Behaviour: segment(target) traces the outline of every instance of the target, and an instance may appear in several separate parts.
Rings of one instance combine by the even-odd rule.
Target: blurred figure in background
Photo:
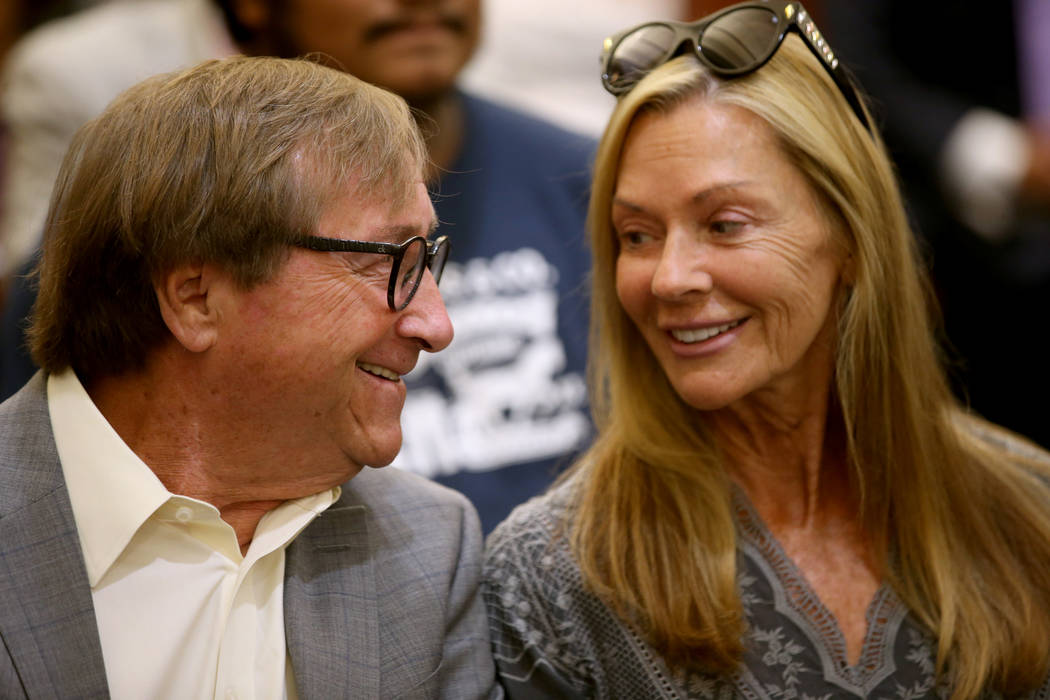
[[[106,0],[8,0],[0,5],[0,66],[7,51],[16,40],[26,32],[47,21]]]
[[[466,492],[478,508],[487,531],[515,505],[543,489],[590,436],[584,384],[587,306],[581,290],[589,264],[583,237],[592,140],[460,91],[456,80],[476,47],[481,20],[479,0],[158,0],[102,7],[42,29],[19,50],[9,72],[40,104],[14,109],[25,99],[7,92],[8,109],[24,116],[14,132],[39,143],[14,161],[10,187],[32,188],[19,230],[35,242],[54,171],[71,132],[142,71],[159,71],[204,57],[237,51],[258,55],[324,54],[333,65],[402,96],[417,111],[425,133],[432,166],[430,184],[439,221],[456,241],[454,260],[446,267],[443,290],[457,338],[445,352],[421,362],[408,380],[411,389],[403,414],[404,446],[396,464]],[[26,380],[29,368],[4,380],[9,393]],[[7,338],[20,333],[16,323],[5,325]],[[5,340],[6,350],[19,347],[18,340]]]
[[[0,69],[2,69],[8,51],[21,36],[36,26],[51,19],[73,12],[86,6],[105,0],[7,0],[0,4]],[[7,132],[2,119],[0,119],[0,191],[3,186],[2,180],[7,150]],[[6,275],[0,273],[0,309],[3,305],[8,280]],[[2,244],[0,242],[0,263],[3,261]],[[0,200],[0,221],[2,218],[3,202]],[[1,264],[0,268],[7,268]]]
[[[122,90],[151,75],[191,65],[205,59],[231,54],[236,50],[227,35],[218,9],[208,0],[143,0],[136,2],[107,3],[45,25],[32,32],[11,49],[4,68],[0,106],[0,118],[8,131],[9,145],[0,194],[0,274],[8,278],[38,246],[52,186],[62,158],[77,128],[98,114]]]
[[[953,374],[957,391],[981,414],[1050,447],[1050,422],[1043,401],[1050,389],[1050,367],[1043,342],[1042,313],[1050,298],[1050,4],[1043,0],[1010,0],[993,4],[964,0],[949,7],[898,0],[833,1],[826,3],[827,30],[838,39],[839,49],[871,94],[889,146],[897,164],[913,218],[926,245],[944,313],[947,338],[957,366]]]
[[[671,19],[685,18],[690,10],[690,0],[579,0],[569,3],[558,0],[486,0],[482,38],[478,53],[464,72],[463,85],[472,91],[552,120],[571,130],[598,136],[607,121],[616,101],[594,81],[595,53],[604,38],[623,27],[656,17]]]
[[[486,0],[480,50],[464,72],[462,84],[470,90],[551,120],[573,131],[598,136],[605,125],[616,101],[593,81],[596,49],[604,38],[625,26],[655,19],[696,19],[732,4],[732,0],[579,0],[569,3],[552,0]],[[820,18],[820,3],[810,3],[818,6],[809,9],[815,17]]]

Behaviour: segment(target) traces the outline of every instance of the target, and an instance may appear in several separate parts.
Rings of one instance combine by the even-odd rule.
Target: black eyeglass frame
[[[858,118],[868,132],[872,133],[873,129],[864,110],[855,84],[824,38],[811,17],[799,1],[763,0],[735,4],[692,22],[682,22],[673,20],[646,22],[620,32],[605,40],[601,57],[603,87],[616,97],[630,91],[639,80],[620,86],[611,84],[609,66],[616,50],[627,37],[648,26],[664,26],[673,30],[675,35],[664,56],[650,67],[650,71],[682,53],[683,46],[688,42],[696,56],[716,75],[734,77],[754,72],[767,63],[780,47],[789,31],[795,31],[815,55],[834,81]],[[767,55],[761,57],[752,64],[736,69],[728,69],[714,64],[702,52],[701,37],[708,26],[727,15],[740,10],[752,8],[768,10],[783,21]]]
[[[397,312],[406,308],[419,288],[425,269],[429,269],[435,280],[435,284],[439,282],[452,245],[447,236],[441,236],[431,241],[423,236],[414,236],[401,243],[395,243],[338,239],[316,236],[300,236],[292,242],[295,246],[319,252],[355,252],[388,255],[392,257],[392,261],[387,291],[387,300],[390,310]],[[396,302],[397,279],[406,250],[418,240],[424,241],[426,248],[426,256],[425,265],[421,266],[414,280],[410,291],[400,306]]]

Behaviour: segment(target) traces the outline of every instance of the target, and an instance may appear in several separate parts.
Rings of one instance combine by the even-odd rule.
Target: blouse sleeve
[[[487,543],[482,590],[488,614],[491,638],[500,681],[510,699],[583,698],[595,696],[593,655],[586,650],[585,620],[580,619],[577,598],[582,592],[579,572],[563,537],[554,536],[553,518],[544,498],[516,509],[509,519],[494,531]]]

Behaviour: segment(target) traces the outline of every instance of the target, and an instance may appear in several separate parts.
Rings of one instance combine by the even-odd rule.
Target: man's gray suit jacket
[[[343,487],[341,498],[312,522],[287,549],[284,600],[286,638],[299,696],[304,699],[357,698],[456,698],[497,697],[484,610],[477,594],[480,571],[480,529],[473,509],[461,495],[408,473],[392,469],[365,469]],[[103,660],[82,552],[51,429],[43,373],[39,374],[0,408],[0,698],[108,698]]]

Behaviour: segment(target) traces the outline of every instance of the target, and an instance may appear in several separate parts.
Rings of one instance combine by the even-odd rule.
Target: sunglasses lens
[[[671,27],[661,24],[650,24],[639,28],[622,39],[616,46],[608,63],[605,81],[608,87],[614,91],[630,88],[647,73],[660,64],[670,49],[675,37],[675,32]]]
[[[724,15],[706,27],[699,41],[699,48],[705,59],[715,68],[729,72],[742,72],[751,70],[770,56],[777,46],[780,32],[779,17],[773,12],[764,8],[742,8]]]

